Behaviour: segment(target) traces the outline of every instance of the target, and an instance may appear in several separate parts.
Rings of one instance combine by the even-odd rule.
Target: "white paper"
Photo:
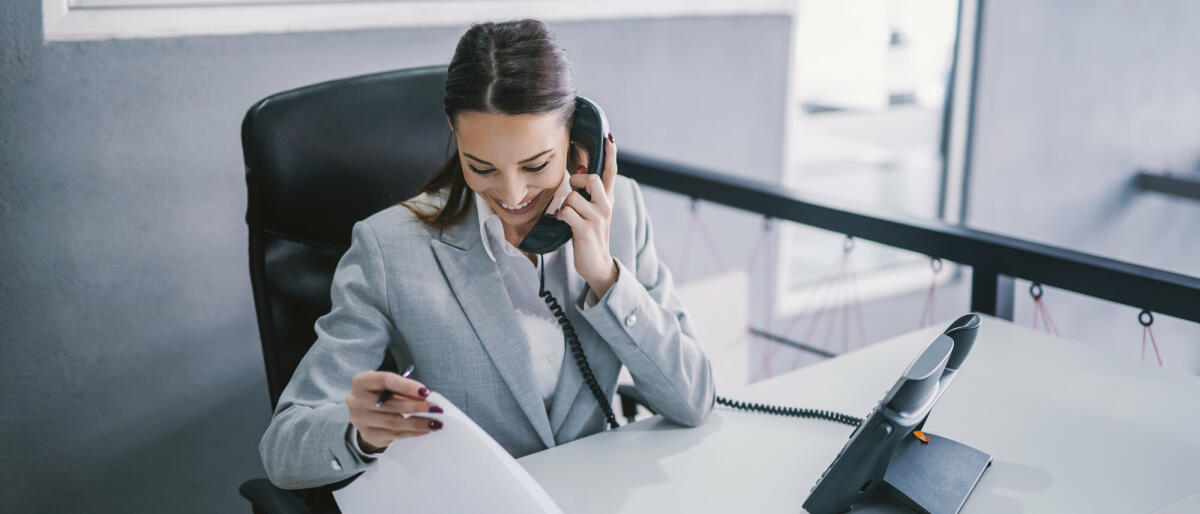
[[[349,485],[332,493],[341,511],[346,514],[402,513],[421,512],[467,512],[558,513],[562,512],[545,491],[517,461],[481,428],[442,395],[432,392],[428,401],[443,408],[444,414],[419,414],[423,417],[442,420],[443,428],[425,435],[395,440],[366,471]]]

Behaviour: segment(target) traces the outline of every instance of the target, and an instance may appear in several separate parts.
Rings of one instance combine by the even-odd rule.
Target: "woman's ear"
[[[568,170],[569,174],[575,174],[577,167],[582,166],[586,167],[588,164],[588,155],[585,149],[580,145],[573,141],[569,142],[568,163]]]
[[[449,128],[452,134],[454,131],[454,127],[450,116],[446,114],[446,121]]]

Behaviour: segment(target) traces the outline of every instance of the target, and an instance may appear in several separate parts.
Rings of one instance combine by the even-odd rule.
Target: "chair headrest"
[[[446,66],[440,65],[385,72],[330,81],[275,94],[250,107],[242,123],[242,139],[249,196],[246,221],[252,230],[270,230],[292,238],[320,243],[348,246],[352,224],[394,203],[412,197],[454,150],[443,107]]]

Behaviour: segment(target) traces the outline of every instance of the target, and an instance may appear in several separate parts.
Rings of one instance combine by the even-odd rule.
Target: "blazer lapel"
[[[431,242],[431,246],[446,278],[478,337],[529,421],[547,447],[556,446],[547,414],[532,372],[530,351],[522,329],[512,314],[514,309],[505,289],[496,266],[479,243],[479,229],[477,215],[470,213],[464,221],[443,231],[442,237]]]
[[[584,381],[568,344],[565,349],[563,361],[551,406],[549,414],[552,431],[557,434],[574,403],[584,389]],[[581,338],[581,344],[589,361],[594,360],[591,356],[594,352],[589,351],[588,345]],[[579,324],[575,319],[571,319],[573,325],[578,328]],[[588,394],[589,403],[595,403]]]

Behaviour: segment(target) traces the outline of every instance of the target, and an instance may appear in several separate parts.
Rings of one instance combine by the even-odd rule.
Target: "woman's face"
[[[511,115],[479,112],[457,113],[454,130],[466,185],[481,196],[498,215],[505,226],[506,235],[512,232],[523,236],[541,216],[562,182],[568,162],[569,131],[555,113]]]

